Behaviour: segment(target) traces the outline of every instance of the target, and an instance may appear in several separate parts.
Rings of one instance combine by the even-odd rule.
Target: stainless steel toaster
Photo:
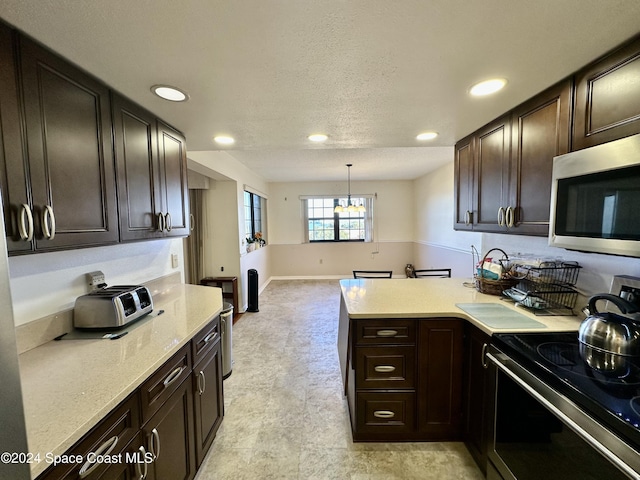
[[[125,285],[102,288],[77,298],[75,303],[73,315],[74,327],[84,329],[115,329],[120,328],[140,318],[153,310],[153,303],[151,294],[147,287]]]

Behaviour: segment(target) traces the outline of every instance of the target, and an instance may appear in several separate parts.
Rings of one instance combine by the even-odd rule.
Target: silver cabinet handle
[[[150,446],[150,451],[155,461],[158,457],[160,453],[160,437],[158,432],[156,428],[154,428],[151,433]]]
[[[165,219],[162,213],[161,212],[157,214],[157,230],[160,231],[164,231],[165,226],[164,223]]]
[[[383,410],[379,411],[374,411],[373,415],[378,418],[386,419],[390,419],[395,417],[395,413],[391,411],[386,411]]]
[[[19,216],[18,228],[20,237],[24,241],[28,242],[32,241],[34,228],[33,217],[31,213],[31,210],[27,204],[21,204],[21,210]],[[24,221],[26,216],[26,222]]]
[[[468,210],[465,213],[465,225],[470,225],[471,223],[471,218],[472,212]]]
[[[172,228],[172,219],[170,213],[167,212],[165,215],[165,228],[167,232],[171,232]]]
[[[108,456],[113,450],[116,446],[118,442],[118,436],[113,436],[103,443],[94,453],[91,457],[92,460],[96,457],[102,455]],[[87,460],[83,465],[79,472],[79,476],[81,479],[85,478],[91,474],[95,469],[99,467],[102,463],[96,461]]]
[[[52,206],[46,205],[43,211],[43,221],[42,219],[44,237],[49,240],[53,240],[55,236],[56,230],[56,225],[54,212]]]
[[[142,462],[138,461],[136,464],[136,468],[137,476],[138,480],[145,480],[147,476],[148,472],[148,466],[146,460],[146,451],[144,446],[140,446],[138,450],[141,455]],[[141,467],[141,462],[143,466],[143,470]]]
[[[213,331],[205,337],[203,341],[205,345],[207,344],[217,336],[217,332],[215,331]]]
[[[376,335],[379,337],[393,337],[397,335],[399,333],[395,330],[380,330],[376,332]]]
[[[486,369],[488,368],[488,363],[487,365],[486,357],[488,345],[487,343],[484,343],[482,347],[481,354],[481,363],[483,368]]]
[[[500,226],[504,226],[505,224],[505,210],[503,207],[499,207],[498,212],[498,225]]]
[[[167,376],[163,382],[164,388],[166,388],[178,379],[186,367],[182,366],[176,368]]]
[[[193,214],[190,214],[190,231],[193,232],[195,227],[195,218]]]
[[[198,391],[201,396],[204,394],[206,387],[206,378],[204,372],[201,370],[198,375],[197,385],[198,387]]]
[[[515,223],[515,210],[513,207],[509,206],[506,210],[506,226],[510,228],[514,227]]]
[[[374,367],[374,371],[378,372],[379,373],[390,373],[395,371],[396,367],[389,365],[380,365]]]

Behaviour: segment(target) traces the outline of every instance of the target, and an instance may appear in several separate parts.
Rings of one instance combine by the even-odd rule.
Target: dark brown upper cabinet
[[[183,134],[161,121],[157,121],[158,155],[160,167],[160,178],[162,209],[156,215],[158,219],[163,218],[162,226],[165,236],[185,236],[189,234],[189,205],[187,179],[186,142]]]
[[[635,134],[640,133],[640,50],[640,36],[606,56],[582,69],[575,76],[576,87],[575,116],[573,129],[572,150],[578,150],[600,144]]]
[[[120,221],[120,237],[122,241],[188,235],[188,200],[186,158],[186,142],[182,134],[159,120],[151,113],[117,94],[112,94],[115,149],[117,168]]]
[[[123,241],[145,239],[162,236],[161,226],[156,217],[156,213],[161,211],[160,178],[158,160],[156,119],[154,115],[115,93],[112,97],[115,151],[117,168],[120,221],[120,236]]]
[[[454,176],[455,211],[454,228],[458,230],[537,235],[546,236],[548,232],[553,157],[568,152],[571,114],[571,80],[565,80],[548,89],[457,143],[455,149]]]
[[[510,156],[511,128],[510,115],[505,115],[484,127],[476,133],[475,147],[476,159],[475,170],[476,174],[475,185],[475,208],[474,229],[490,232],[500,232],[506,229],[508,212],[513,206],[509,205]]]
[[[109,91],[105,85],[28,38],[19,37],[19,54],[22,79],[22,93],[30,189],[32,202],[30,206],[34,225],[35,250],[44,251],[83,246],[104,245],[118,242],[118,226],[115,173],[111,137],[111,117]]]
[[[472,230],[474,217],[474,201],[473,197],[474,187],[475,137],[472,135],[458,142],[455,147],[454,170],[454,175],[455,181],[454,185],[455,209],[454,227],[458,230]]]
[[[21,119],[19,109],[19,102],[15,53],[14,32],[0,23],[0,191],[2,196],[8,252],[31,251],[34,245],[33,234],[32,208],[28,193],[29,188],[22,145]]]
[[[511,175],[511,197],[509,203],[514,210],[509,212],[513,225],[508,229],[516,233],[546,236],[548,234],[552,176],[553,157],[569,152],[572,80],[565,80],[555,85],[528,101],[522,104],[512,111]]]

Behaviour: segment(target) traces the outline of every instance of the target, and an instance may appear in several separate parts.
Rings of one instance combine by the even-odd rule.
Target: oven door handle
[[[638,473],[615,455],[606,447],[563,412],[556,407],[543,396],[511,370],[498,358],[491,353],[487,351],[486,358],[534,398],[574,431],[574,432],[616,466],[632,478],[636,478]]]

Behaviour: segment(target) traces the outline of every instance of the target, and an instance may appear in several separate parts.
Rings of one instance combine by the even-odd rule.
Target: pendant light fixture
[[[350,185],[350,169],[352,166],[352,164],[345,164],[348,168],[348,198],[347,205],[344,205],[342,201],[336,208],[335,206],[334,213],[345,213],[366,212],[366,208],[362,204],[358,205],[353,204],[351,200]]]

